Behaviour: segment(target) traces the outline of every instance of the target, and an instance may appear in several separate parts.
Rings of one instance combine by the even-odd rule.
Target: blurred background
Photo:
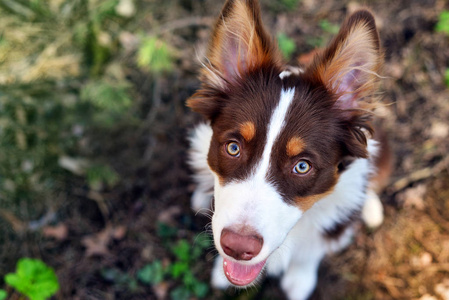
[[[190,208],[189,200],[193,187],[186,161],[188,131],[202,119],[185,107],[185,101],[198,87],[199,58],[204,56],[211,27],[222,6],[221,0],[0,0],[0,290],[0,299],[22,299],[21,295],[34,299],[24,281],[48,283],[56,280],[55,299],[285,299],[275,279],[267,279],[255,290],[218,292],[207,285],[215,253],[205,227],[210,220],[207,216],[195,216]],[[376,17],[386,58],[381,91],[385,106],[376,112],[389,139],[395,157],[392,177],[382,195],[386,217],[383,225],[373,232],[359,223],[359,233],[348,249],[324,260],[320,268],[320,281],[312,299],[449,299],[449,2],[441,0],[411,1],[365,1],[261,0],[264,21],[271,34],[276,37],[286,60],[307,59],[308,53],[327,44],[347,14],[362,6],[370,6]],[[40,260],[50,273],[55,272],[57,279],[34,279],[19,270],[18,261],[26,257]],[[13,273],[21,278],[16,285],[7,277]]]

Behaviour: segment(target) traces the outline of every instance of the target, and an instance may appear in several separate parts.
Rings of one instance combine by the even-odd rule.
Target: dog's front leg
[[[324,254],[311,257],[307,260],[297,261],[292,261],[286,272],[283,276],[281,280],[281,285],[289,300],[306,300],[311,294],[314,290],[317,282],[317,273],[320,262]]]

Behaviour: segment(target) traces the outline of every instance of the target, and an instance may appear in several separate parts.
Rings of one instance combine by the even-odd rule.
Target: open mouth
[[[249,284],[253,282],[257,278],[264,266],[266,262],[266,260],[254,265],[246,265],[233,261],[223,258],[223,267],[225,275],[229,281],[233,284],[237,286],[244,286]]]

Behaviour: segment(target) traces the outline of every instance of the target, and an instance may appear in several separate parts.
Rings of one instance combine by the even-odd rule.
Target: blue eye
[[[239,145],[235,142],[231,142],[226,145],[226,150],[229,155],[236,157],[240,154],[240,149]]]
[[[304,174],[305,174],[309,172],[311,168],[311,165],[307,162],[303,160],[300,160],[295,166],[293,171],[295,172],[293,173]]]

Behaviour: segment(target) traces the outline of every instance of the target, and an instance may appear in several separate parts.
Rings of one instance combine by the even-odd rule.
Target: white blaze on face
[[[259,255],[247,262],[252,265],[265,260],[274,250],[280,246],[288,233],[303,214],[297,207],[287,204],[273,185],[266,180],[269,169],[272,150],[277,138],[284,127],[286,115],[294,97],[295,88],[281,91],[279,104],[272,114],[268,128],[267,138],[262,157],[251,175],[243,181],[236,181],[220,185],[217,175],[215,181],[215,212],[212,221],[212,226],[215,244],[219,252],[224,255],[220,242],[221,231],[228,227],[240,228],[246,226],[253,228],[263,237],[263,247]]]

